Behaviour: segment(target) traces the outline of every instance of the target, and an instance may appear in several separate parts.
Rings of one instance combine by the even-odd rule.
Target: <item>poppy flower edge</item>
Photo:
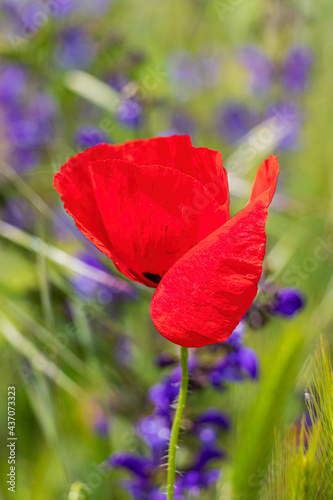
[[[270,156],[258,169],[249,202],[245,208],[191,249],[171,267],[159,284],[152,299],[150,311],[153,323],[161,334],[170,341],[184,347],[198,347],[227,340],[251,304],[257,293],[257,285],[261,276],[266,240],[265,225],[268,214],[268,208],[274,194],[279,171],[278,160],[275,156]]]

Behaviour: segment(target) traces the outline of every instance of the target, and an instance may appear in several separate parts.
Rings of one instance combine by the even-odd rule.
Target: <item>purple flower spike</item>
[[[301,111],[298,105],[293,100],[283,100],[269,105],[265,113],[265,118],[274,118],[276,125],[280,131],[285,131],[285,137],[280,141],[279,148],[288,150],[297,148],[298,138],[303,120]]]
[[[5,105],[12,104],[16,102],[21,99],[24,94],[27,84],[28,77],[26,71],[23,67],[12,65],[6,65],[2,66],[0,76],[0,102]]]
[[[248,347],[241,347],[238,351],[232,352],[225,357],[217,361],[212,369],[210,376],[211,383],[217,388],[223,388],[223,384],[230,381],[237,382],[242,381],[246,377],[257,379],[259,370],[259,363],[255,351]]]
[[[127,291],[117,288],[117,284],[108,286],[99,283],[88,277],[80,275],[76,275],[72,278],[71,282],[77,294],[82,297],[89,300],[96,296],[99,301],[104,304],[107,304],[119,298],[133,300],[136,295],[135,291],[131,286]],[[86,252],[80,252],[77,257],[85,263],[95,268],[96,270],[108,272],[101,262],[94,256]]]
[[[234,143],[247,133],[248,133],[251,128],[257,124],[257,119],[255,114],[253,111],[243,104],[238,102],[230,102],[230,103],[222,105],[217,112],[217,127],[219,132],[224,139],[230,143]]]
[[[203,446],[211,447],[216,444],[217,436],[214,430],[210,428],[203,428],[199,433],[199,438]]]
[[[84,276],[79,275],[75,275],[71,281],[76,293],[82,297],[87,298],[92,298],[97,291],[100,285],[93,280]],[[100,270],[105,270],[104,266],[99,262],[96,258],[89,254],[84,252],[80,252],[77,256],[79,259],[93,267]]]
[[[268,92],[273,82],[274,71],[274,67],[272,62],[267,55],[255,46],[248,46],[241,49],[240,54],[240,60],[243,66],[249,70],[250,77],[249,86],[251,91],[255,94],[263,94]]]
[[[170,427],[168,419],[162,417],[156,416],[149,416],[141,420],[139,424],[138,429],[141,435],[144,439],[151,450],[153,457],[155,463],[158,464],[159,462],[165,454],[167,450],[170,437]]]
[[[282,73],[281,78],[282,82],[288,90],[300,93],[304,91],[307,85],[309,72],[313,63],[313,55],[309,48],[299,45],[295,45],[290,48],[287,54],[284,62],[282,66]]]
[[[218,427],[223,430],[228,430],[230,427],[230,420],[227,415],[216,408],[209,408],[196,417],[194,421],[194,426],[197,427],[206,424],[210,424]]]
[[[248,347],[242,347],[238,353],[239,359],[239,364],[243,372],[253,379],[257,379],[259,374],[259,364],[258,359],[256,353],[252,348]]]
[[[191,467],[192,470],[202,471],[208,463],[214,460],[220,459],[224,458],[225,454],[223,451],[216,447],[203,447],[197,454]]]
[[[297,288],[282,288],[277,294],[276,300],[276,304],[273,309],[273,313],[278,314],[283,316],[292,317],[302,309],[304,308],[305,302],[304,296],[301,293]]]
[[[175,114],[174,114],[171,120],[171,130],[177,131],[176,132],[176,134],[184,135],[183,134],[192,136],[195,134],[196,130],[196,126],[192,118],[188,115],[184,113],[177,113]]]
[[[96,433],[102,437],[108,437],[110,428],[109,421],[104,415],[101,414],[96,417],[95,421],[95,425],[94,425]]]
[[[131,128],[138,128],[142,121],[142,108],[140,104],[136,101],[132,99],[129,99],[122,102],[118,108],[117,117],[120,123],[125,126]]]
[[[243,344],[243,339],[245,332],[245,321],[242,319],[233,332],[226,342],[224,342],[224,344],[229,345],[235,349],[235,350],[239,350]]]
[[[36,214],[29,203],[25,199],[17,197],[13,197],[8,199],[5,204],[2,210],[2,218],[7,222],[21,229],[26,230],[30,230],[35,226],[33,225],[37,222],[37,218]]]
[[[110,141],[101,129],[95,126],[86,125],[81,127],[76,130],[74,139],[76,144],[80,149],[84,149],[98,145],[102,143],[109,143]]]
[[[158,367],[162,368],[173,365],[176,363],[176,357],[172,354],[168,352],[164,352],[156,356],[155,363]]]
[[[59,66],[64,69],[83,68],[87,67],[91,62],[95,55],[95,49],[88,35],[84,29],[80,27],[72,27],[64,30],[60,33],[58,45],[55,55],[56,60]]]
[[[147,479],[151,472],[152,467],[152,463],[150,459],[146,457],[137,455],[130,453],[123,453],[119,452],[112,455],[108,460],[110,466],[115,467],[121,467],[126,469],[130,472],[143,479]]]

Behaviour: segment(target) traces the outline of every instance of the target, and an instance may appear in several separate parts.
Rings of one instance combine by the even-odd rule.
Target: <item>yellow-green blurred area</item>
[[[273,316],[259,328],[246,327],[244,344],[256,350],[260,366],[259,379],[226,383],[220,392],[207,384],[201,390],[191,389],[184,421],[185,429],[190,430],[192,417],[212,406],[228,414],[232,428],[220,434],[219,443],[226,456],[214,465],[222,470],[219,481],[206,490],[188,492],[188,499],[219,500],[248,500],[266,498],[314,499],[300,488],[276,496],[267,488],[269,467],[279,441],[297,434],[302,416],[308,412],[303,398],[314,376],[310,360],[321,334],[332,344],[333,281],[332,276],[333,234],[332,118],[333,114],[333,4],[327,0],[322,2],[265,0],[121,0],[90,2],[1,0],[0,5],[0,241],[0,497],[21,500],[72,499],[120,500],[133,498],[155,500],[152,496],[134,496],[122,487],[121,480],[131,476],[126,470],[106,468],[107,458],[116,451],[147,455],[147,446],[137,433],[135,424],[154,410],[148,395],[149,389],[169,374],[173,367],[158,368],[155,359],[163,353],[179,356],[178,348],[159,335],[150,320],[149,305],[153,290],[125,280],[109,260],[79,233],[53,188],[53,175],[70,156],[101,141],[119,143],[132,139],[172,134],[190,134],[194,145],[220,150],[229,175],[232,215],[246,205],[257,167],[270,154],[279,155],[280,173],[276,197],[269,214],[264,275],[267,282],[280,287],[296,287],[306,298],[305,308],[293,317]],[[16,493],[8,491],[8,387],[16,387]],[[181,469],[189,463],[196,447],[195,435],[183,445],[181,435],[177,466]],[[217,355],[204,349],[198,355],[208,363]],[[165,484],[165,467],[160,469],[157,486]]]

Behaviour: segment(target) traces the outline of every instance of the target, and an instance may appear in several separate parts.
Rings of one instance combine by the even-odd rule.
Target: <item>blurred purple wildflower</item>
[[[67,28],[61,31],[59,35],[58,44],[55,53],[55,59],[59,66],[64,69],[85,68],[91,63],[96,53],[94,46],[86,30],[79,26],[75,26],[73,27]]]
[[[128,78],[121,73],[117,72],[110,74],[109,81],[109,85],[115,90],[120,93],[122,90],[129,82]]]
[[[102,414],[97,415],[94,426],[95,428],[96,433],[102,437],[106,437],[109,435],[110,429],[110,425],[109,420],[106,416],[101,413]]]
[[[214,365],[211,371],[210,376],[211,383],[217,388],[223,388],[224,383],[230,381],[237,382],[242,380],[245,378],[257,379],[259,371],[259,364],[257,356],[254,350],[248,347],[241,347],[238,351],[229,353],[226,357],[217,360]]]
[[[234,101],[220,106],[217,112],[217,128],[222,138],[231,143],[235,142],[251,130],[250,129],[258,123],[258,118],[255,112],[247,106],[239,102]]]
[[[31,230],[34,226],[37,219],[36,214],[29,203],[25,199],[17,197],[9,197],[6,201],[1,211],[3,220],[21,229],[26,230]]]
[[[299,135],[303,119],[301,111],[298,105],[292,100],[289,99],[270,104],[267,108],[265,114],[265,118],[270,118],[275,117],[281,126],[285,128],[286,134],[284,138],[280,141],[279,148],[288,150],[297,148]]]
[[[304,296],[302,294],[297,288],[283,288],[277,292],[275,305],[273,306],[272,313],[280,315],[290,317],[294,316],[297,313],[304,308],[305,302]]]
[[[75,275],[71,281],[72,285],[76,292],[81,298],[89,300],[95,298],[105,304],[121,298],[131,300],[135,297],[135,292],[132,287],[128,287],[128,290],[117,289],[115,286],[110,287],[101,284],[83,275]],[[103,271],[109,273],[109,272],[97,258],[86,252],[80,252],[77,257],[83,262],[91,266],[97,270]]]
[[[189,135],[193,137],[196,131],[196,125],[193,119],[187,114],[178,112],[173,115],[171,119],[171,129],[175,131],[177,133],[175,134],[184,135]]]
[[[151,415],[142,419],[139,423],[137,428],[140,434],[143,438],[148,446],[150,450],[153,461],[158,466],[160,461],[167,451],[171,432],[169,420],[164,418],[160,416]]]
[[[176,363],[176,357],[172,354],[168,352],[163,352],[157,356],[155,360],[155,364],[159,367],[162,368],[173,365]]]
[[[24,67],[17,65],[1,65],[0,82],[0,103],[5,106],[13,105],[20,101],[23,96],[25,92],[28,81],[28,75],[26,70]]]
[[[196,429],[203,426],[208,424],[212,426],[216,426],[222,430],[228,430],[230,426],[230,420],[227,415],[216,408],[209,408],[198,415],[194,420],[194,428]]]
[[[313,63],[313,55],[311,51],[308,47],[300,45],[293,45],[289,50],[282,65],[281,72],[281,80],[285,87],[289,90],[300,93],[305,90],[308,82],[309,72]]]
[[[119,122],[123,125],[130,128],[137,128],[141,125],[143,117],[142,112],[142,108],[140,104],[136,100],[132,99],[126,99],[121,102],[117,111],[117,117]]]
[[[232,347],[236,350],[239,350],[243,344],[243,339],[245,332],[245,321],[246,320],[242,319],[233,332],[229,338],[223,343],[225,344]]]
[[[118,363],[119,364],[123,366],[129,366],[132,360],[132,347],[130,342],[129,339],[124,336],[121,336],[117,341],[114,350],[115,357]]]
[[[178,50],[173,52],[169,55],[168,66],[170,72],[174,95],[181,100],[187,100],[194,93],[205,87],[211,88],[217,84],[220,67],[220,60],[212,56],[192,54],[184,50]]]
[[[86,149],[97,145],[103,143],[109,143],[110,141],[104,132],[98,127],[89,125],[85,125],[80,127],[76,130],[74,140],[76,145],[81,149]]]
[[[239,53],[240,60],[243,66],[248,69],[250,77],[249,80],[249,89],[255,94],[264,94],[268,92],[273,82],[274,72],[274,67],[272,62],[266,54],[257,47],[253,45],[242,47]]]

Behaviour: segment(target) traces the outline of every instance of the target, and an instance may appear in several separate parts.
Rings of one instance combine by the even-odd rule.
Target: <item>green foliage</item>
[[[246,412],[242,414],[234,446],[233,459],[234,464],[233,469],[232,483],[236,498],[245,498],[250,500],[259,498],[261,484],[265,479],[268,464],[270,459],[274,438],[275,429],[279,428],[285,409],[287,397],[295,385],[304,339],[298,330],[287,330],[280,340],[278,345],[275,345],[271,352],[266,354],[268,370],[262,373],[259,393],[252,403],[248,405]]]
[[[15,500],[75,499],[124,500],[130,498],[118,484],[123,473],[101,471],[100,466],[113,451],[141,452],[143,447],[133,431],[133,423],[152,410],[145,395],[162,374],[154,364],[155,355],[163,350],[177,355],[177,348],[161,338],[153,328],[149,315],[150,291],[138,286],[138,300],[134,303],[104,303],[96,299],[86,300],[76,295],[70,281],[75,276],[91,278],[96,271],[74,256],[83,246],[74,227],[69,239],[57,237],[52,230],[61,203],[52,186],[52,174],[76,151],[72,138],[77,127],[88,122],[99,127],[111,122],[113,127],[103,129],[114,142],[157,135],[170,128],[170,117],[177,111],[189,114],[198,128],[194,144],[221,150],[228,169],[235,154],[241,155],[244,173],[230,177],[232,214],[245,205],[257,165],[265,154],[276,153],[274,140],[251,159],[242,154],[244,144],[227,144],[216,129],[216,107],[237,99],[250,105],[255,114],[269,97],[248,95],[246,71],[237,62],[237,52],[241,44],[256,44],[275,60],[277,72],[288,47],[296,41],[311,46],[315,62],[309,86],[299,99],[305,119],[296,150],[278,150],[281,166],[278,203],[270,208],[265,269],[272,281],[289,287],[291,276],[308,299],[305,311],[289,322],[275,319],[259,330],[248,332],[244,342],[258,352],[261,368],[259,383],[230,384],[227,391],[191,394],[191,414],[195,415],[207,407],[216,407],[229,413],[233,430],[222,438],[222,445],[227,451],[218,488],[200,492],[199,500],[299,500],[317,498],[332,500],[333,420],[333,391],[328,346],[320,347],[312,364],[308,362],[319,334],[324,333],[332,343],[333,307],[332,250],[316,259],[319,241],[330,242],[333,225],[332,127],[333,99],[332,2],[253,0],[214,0],[160,1],[114,0],[108,13],[86,19],[80,13],[62,18],[50,16],[34,36],[14,45],[0,33],[0,61],[23,64],[30,72],[29,93],[36,87],[50,93],[58,104],[58,119],[53,139],[36,170],[18,173],[2,162],[6,139],[2,137],[2,109],[0,115],[0,203],[14,195],[24,199],[37,217],[36,229],[23,231],[4,222],[0,212],[0,430],[6,429],[7,386],[17,386],[16,416],[18,433],[17,490]],[[194,54],[212,50],[221,63],[217,87],[208,86],[181,101],[176,99],[168,62],[172,51],[184,49]],[[135,93],[147,80],[147,71],[158,67],[164,75],[144,98],[145,122],[140,130],[129,130],[114,121],[114,92],[101,81],[114,72],[125,72],[135,85],[128,90]],[[99,54],[85,72],[61,70],[54,62],[53,55],[56,38],[64,27],[81,25],[92,37]],[[131,340],[132,356],[129,365],[117,363],[117,350],[123,338]],[[302,398],[311,375],[308,408],[314,422],[310,430],[300,422],[306,407]],[[95,420],[102,414],[110,425],[110,432],[101,437],[95,430]],[[1,480],[8,474],[7,452],[2,440],[0,450]],[[0,484],[0,498],[7,498],[3,479]],[[108,273],[101,273],[96,280],[103,284]],[[110,261],[100,258],[117,275]],[[279,95],[274,86],[272,99]],[[49,6],[54,2],[38,2]]]
[[[318,346],[314,357],[312,361],[313,377],[309,390],[305,395],[311,423],[304,420],[298,426],[294,426],[289,429],[281,443],[277,440],[274,450],[274,457],[269,470],[268,485],[265,486],[262,497],[263,500],[313,500],[317,499],[328,500],[333,499],[333,474],[332,470],[333,448],[333,373],[328,342],[322,338]]]
[[[91,498],[89,494],[90,492],[89,488],[84,484],[82,483],[76,482],[71,486],[70,491],[68,496],[68,500],[88,500]]]

